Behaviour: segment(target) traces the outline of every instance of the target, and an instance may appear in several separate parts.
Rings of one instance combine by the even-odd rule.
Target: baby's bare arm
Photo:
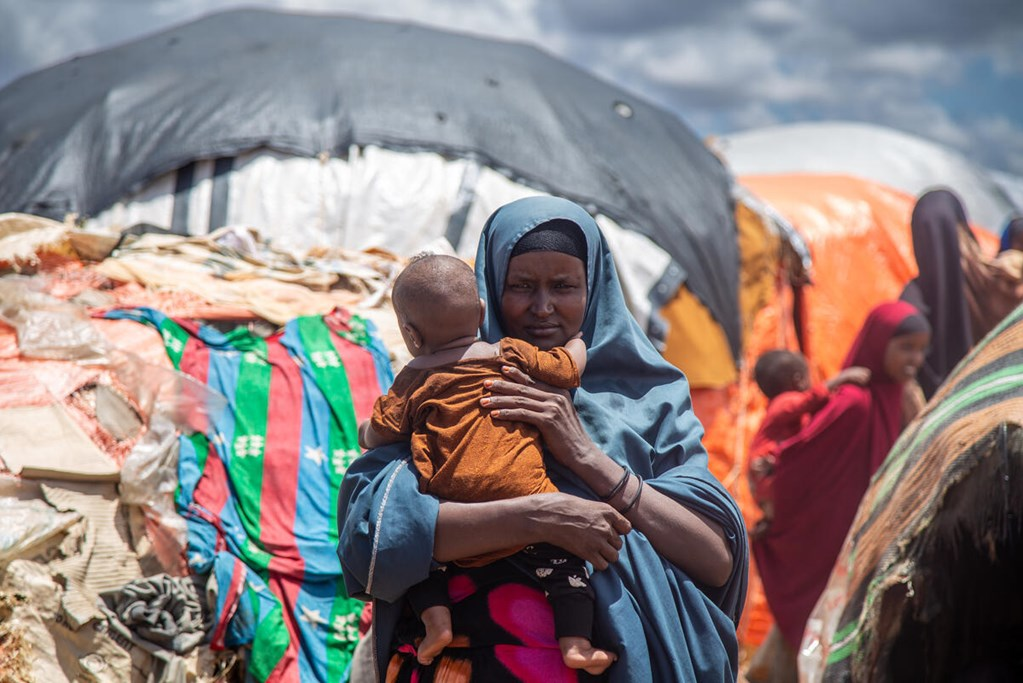
[[[565,349],[576,363],[580,377],[584,372],[587,360],[587,347],[580,337],[577,336],[567,341],[564,346]]]
[[[364,420],[359,426],[359,431],[358,438],[360,447],[364,450],[375,448],[399,441],[401,439],[395,438],[389,438],[390,435],[382,434],[373,429],[372,425],[370,420]]]
[[[854,384],[860,386],[865,386],[869,383],[871,376],[871,372],[868,368],[856,366],[852,366],[844,369],[825,383],[829,392],[832,392],[840,386],[844,384]]]

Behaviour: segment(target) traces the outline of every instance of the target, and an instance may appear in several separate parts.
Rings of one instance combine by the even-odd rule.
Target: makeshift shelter
[[[739,260],[730,177],[720,163],[677,117],[531,46],[460,35],[412,25],[336,16],[291,15],[253,9],[217,14],[23,77],[0,92],[0,210],[28,212],[62,220],[69,212],[88,227],[127,227],[141,221],[196,235],[226,225],[254,225],[280,245],[305,248],[319,243],[358,249],[379,245],[406,256],[444,237],[461,256],[471,256],[484,218],[502,202],[539,191],[573,199],[600,217],[621,265],[632,311],[655,340],[670,334],[659,312],[683,290],[688,310],[703,309],[697,332],[685,334],[679,343],[711,336],[730,351],[706,382],[724,384],[733,378],[742,343],[739,301]],[[691,363],[698,376],[707,363]],[[684,316],[669,315],[676,326]]]
[[[298,671],[320,679],[337,675],[353,640],[351,612],[337,614],[296,587],[295,568],[308,557],[275,525],[274,551],[249,544],[263,514],[235,478],[297,476],[315,461],[325,491],[350,452],[326,439],[349,420],[351,409],[320,405],[311,417],[321,440],[309,451],[292,447],[281,460],[256,473],[270,426],[232,402],[239,367],[261,382],[282,376],[326,397],[345,343],[360,345],[364,370],[372,336],[345,331],[329,313],[338,304],[377,321],[399,258],[428,247],[471,256],[486,215],[506,201],[541,191],[574,199],[595,215],[611,245],[632,312],[669,358],[689,374],[696,410],[703,417],[738,376],[737,364],[756,313],[774,294],[783,249],[800,269],[808,265],[808,251],[786,222],[736,186],[722,164],[678,118],[532,47],[452,34],[421,27],[351,18],[242,10],[218,14],[24,77],[0,91],[0,211],[23,211],[68,221],[64,226],[12,214],[0,239],[0,265],[43,272],[41,288],[56,297],[81,297],[90,314],[127,309],[91,323],[101,329],[150,326],[160,332],[144,345],[149,358],[205,382],[212,379],[226,397],[223,415],[180,443],[178,508],[202,517],[189,536],[189,560],[227,585],[243,620],[269,615],[289,626],[290,643],[230,625],[231,602],[217,603],[220,644],[250,644],[260,655],[256,675]],[[332,579],[322,560],[323,538],[295,533],[313,552],[318,589]],[[306,352],[300,329],[326,325],[336,354],[328,347]],[[253,338],[260,319],[284,328],[271,343]],[[154,226],[171,234],[120,238],[119,233],[152,231]],[[234,424],[245,423],[244,440],[234,439]],[[362,400],[372,391],[372,382],[362,382]]]
[[[1023,568],[1023,489],[1018,482],[1023,471],[1023,306],[1008,317],[964,359],[919,416],[903,433],[866,493],[826,589],[807,625],[799,665],[808,680],[842,681],[859,680],[1019,680],[1023,673],[1020,643],[1023,636],[1023,594],[1017,585]]]
[[[717,405],[704,407],[705,441],[715,473],[732,488],[752,526],[759,516],[744,475],[750,441],[760,423],[766,403],[751,377],[757,356],[773,348],[801,350],[808,358],[814,378],[823,380],[837,373],[852,341],[870,309],[882,301],[897,298],[907,282],[916,275],[909,219],[918,193],[932,186],[963,187],[968,197],[996,222],[1013,207],[988,174],[954,152],[906,134],[861,124],[806,123],[735,134],[714,140],[712,145],[735,173],[740,187],[765,205],[761,211],[789,224],[805,239],[813,268],[804,274],[781,269],[757,312],[745,344],[743,369],[736,383],[725,392],[717,392]],[[745,619],[749,629],[748,643],[758,642],[772,621],[753,567]],[[994,253],[998,240],[989,229],[1000,225],[979,223],[969,201],[965,199],[974,233],[985,249]]]
[[[735,174],[740,189],[762,203],[761,213],[795,229],[805,242],[813,268],[789,283],[781,272],[767,298],[759,306],[744,348],[746,374],[740,377],[730,399],[721,401],[718,418],[708,416],[708,441],[715,445],[711,460],[733,464],[732,476],[738,476],[749,435],[742,434],[757,425],[763,403],[748,374],[757,356],[767,349],[785,347],[804,351],[816,376],[824,378],[837,372],[851,341],[871,307],[884,300],[895,298],[916,272],[910,233],[910,216],[918,193],[941,184],[962,192],[973,230],[983,248],[993,253],[998,243],[992,232],[1014,206],[991,176],[958,154],[912,136],[870,125],[824,122],[774,127],[716,138],[711,145]],[[986,222],[979,219],[972,206],[976,204]]]
[[[958,152],[911,134],[871,124],[833,121],[779,125],[722,136],[716,143],[736,176],[801,174],[822,175],[846,175],[875,182],[915,197],[936,186],[952,187],[962,199],[973,222],[994,232],[998,232],[1011,212],[1021,209],[1002,185],[1012,183],[1012,179],[1003,175],[999,177],[974,163]]]

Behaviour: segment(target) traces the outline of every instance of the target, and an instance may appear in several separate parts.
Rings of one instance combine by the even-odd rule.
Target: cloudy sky
[[[593,0],[248,0],[0,0],[0,86],[33,70],[216,11],[244,5],[319,12],[341,12],[412,21],[450,29],[531,42],[674,111],[702,136],[803,120],[853,120],[889,126],[951,146],[989,168],[1023,174],[1023,0]]]

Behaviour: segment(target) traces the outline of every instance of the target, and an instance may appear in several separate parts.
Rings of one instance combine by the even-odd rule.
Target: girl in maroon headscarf
[[[902,399],[904,384],[914,378],[923,363],[931,339],[929,322],[911,305],[902,301],[881,304],[870,312],[848,354],[843,367],[864,366],[872,372],[867,386],[848,384],[839,388],[830,401],[798,435],[780,444],[775,473],[775,517],[767,533],[752,544],[769,605],[794,659],[806,621],[823,589],[869,481],[895,441],[902,427]]]

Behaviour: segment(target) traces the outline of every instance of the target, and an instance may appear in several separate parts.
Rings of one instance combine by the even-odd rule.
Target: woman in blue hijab
[[[551,197],[530,197],[501,207],[487,220],[476,260],[477,283],[488,308],[481,332],[487,342],[511,335],[549,349],[580,333],[590,352],[580,388],[572,394],[550,389],[510,370],[484,401],[494,418],[535,423],[545,439],[550,476],[561,492],[487,503],[456,503],[421,494],[407,443],[368,451],[347,471],[340,497],[342,529],[339,551],[349,595],[374,598],[374,661],[381,680],[575,681],[578,672],[562,667],[550,609],[534,583],[503,560],[474,570],[448,565],[455,640],[429,667],[419,667],[414,658],[414,631],[419,625],[400,597],[440,564],[513,546],[544,542],[562,547],[592,563],[596,608],[594,644],[619,656],[604,676],[608,681],[734,681],[737,676],[736,626],[745,596],[748,563],[744,521],[732,498],[708,471],[700,423],[692,412],[688,385],[682,373],[662,359],[627,310],[609,248],[592,217],[573,202]]]

